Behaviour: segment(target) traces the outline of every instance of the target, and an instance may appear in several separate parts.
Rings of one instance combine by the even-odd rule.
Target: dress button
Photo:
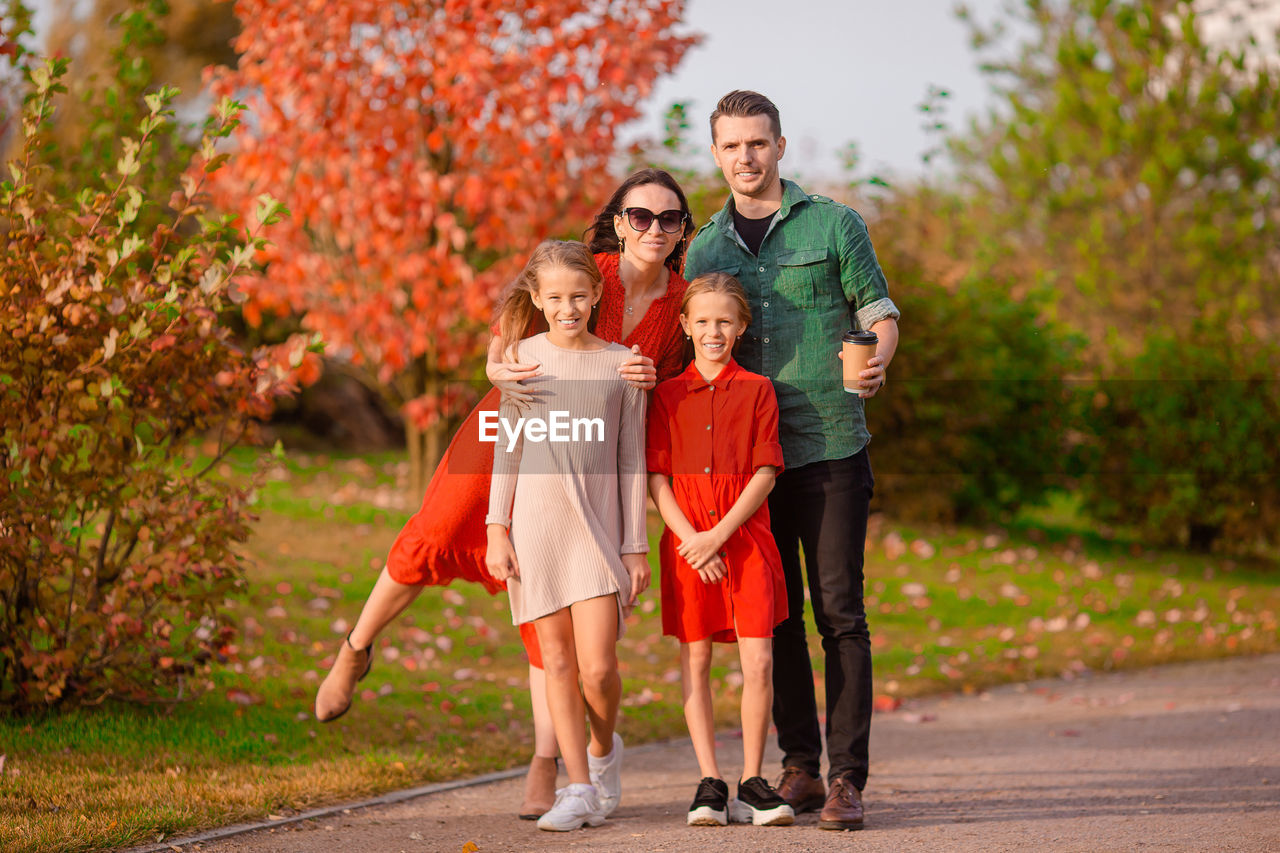
[[[708,474],[712,472],[710,467],[705,467],[703,472]]]
[[[718,513],[714,510],[709,510],[709,515],[712,516],[718,515],[716,514]]]
[[[769,307],[769,302],[767,301],[765,301],[762,303],[765,308]]]
[[[706,426],[706,430],[710,431],[712,428],[713,427],[709,424]]]
[[[758,271],[762,273],[765,272],[765,267],[762,266],[758,268]]]
[[[764,343],[768,343],[770,342],[770,338],[768,337],[764,337],[763,340]]]

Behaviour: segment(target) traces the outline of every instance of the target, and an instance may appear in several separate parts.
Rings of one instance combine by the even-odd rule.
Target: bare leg
[[[709,673],[712,654],[712,641],[710,637],[693,642],[680,644],[680,653],[684,710],[687,725],[701,772],[702,777],[721,778],[715,751],[714,714],[709,681]]]
[[[582,723],[585,708],[578,681],[578,665],[574,639],[574,626],[568,607],[536,620],[534,624],[542,651],[545,677],[546,700],[570,783],[590,784],[585,733]]]
[[[530,664],[529,669],[529,677],[531,705],[534,727],[535,755],[555,759],[559,752],[554,726],[547,703],[546,671]]]
[[[353,647],[362,649],[370,645],[381,631],[413,602],[422,591],[423,586],[402,584],[392,579],[387,569],[384,567],[373,588],[350,635],[350,642]]]
[[[761,775],[763,753],[769,726],[773,692],[772,687],[772,638],[739,637],[738,644],[744,679],[741,707],[744,759],[742,780]]]
[[[618,632],[618,608],[616,596],[611,594],[573,603],[571,607],[577,658],[582,682],[582,690],[590,726],[590,750],[592,755],[602,758],[613,751],[613,737],[621,694],[621,681],[617,666],[616,647]]]
[[[350,707],[357,683],[368,671],[371,660],[371,646],[378,633],[407,607],[421,592],[422,586],[401,584],[393,580],[384,568],[368,598],[356,625],[342,642],[329,672],[318,688],[315,703],[315,716],[321,722],[331,722],[342,716]]]
[[[518,812],[521,819],[536,819],[553,807],[556,793],[558,743],[556,739],[552,720],[547,705],[545,671],[530,664],[529,669],[531,708],[534,724],[535,748],[526,777],[524,796]]]

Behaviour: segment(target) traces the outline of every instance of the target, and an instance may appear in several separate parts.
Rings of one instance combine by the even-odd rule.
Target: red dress
[[[479,418],[483,411],[497,412],[500,393],[496,388],[490,390],[458,429],[428,485],[420,509],[410,519],[392,545],[386,565],[392,580],[408,585],[447,585],[458,578],[480,583],[492,594],[504,590],[505,584],[490,577],[483,564],[488,543],[484,521],[488,506],[494,444],[479,442]],[[602,253],[594,256],[603,276],[603,290],[595,334],[607,341],[639,346],[642,354],[654,360],[659,382],[680,372],[684,338],[677,319],[687,282],[672,271],[666,293],[655,299],[637,326],[625,340],[621,339],[625,292],[620,278],[618,254]],[[540,666],[540,657],[532,630],[527,631],[522,630],[533,663]]]
[[[732,359],[715,379],[708,383],[692,364],[679,376],[658,386],[654,394],[647,425],[647,464],[649,471],[670,476],[677,503],[688,521],[699,531],[709,530],[731,509],[760,466],[784,467],[778,435],[778,409],[774,390],[769,379],[743,369]],[[788,616],[786,588],[779,552],[771,532],[767,500],[730,536],[721,552],[729,573],[722,581],[708,585],[677,551],[679,540],[667,528],[660,545],[663,632],[686,643],[710,637],[715,641],[734,642],[737,637],[772,637],[774,627]]]

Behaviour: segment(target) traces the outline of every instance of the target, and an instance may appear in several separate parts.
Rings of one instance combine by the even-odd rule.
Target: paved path
[[[542,832],[512,816],[522,791],[520,778],[462,788],[407,801],[181,848],[216,853],[397,851],[459,853],[471,843],[476,851],[680,851],[725,852],[840,850],[875,851],[935,850],[987,852],[1007,850],[1099,851],[1280,851],[1280,654],[998,688],[982,695],[922,700],[874,719],[867,828],[857,834],[818,830],[814,814],[802,815],[792,828],[688,828],[683,817],[699,775],[688,743],[631,750],[625,764],[623,805],[603,827],[563,834]],[[740,763],[740,742],[726,738],[721,745],[722,766],[728,774]]]

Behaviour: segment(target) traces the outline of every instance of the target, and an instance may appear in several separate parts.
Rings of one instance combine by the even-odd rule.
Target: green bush
[[[1248,552],[1280,544],[1280,483],[1276,475],[1276,451],[1280,446],[1280,385],[1277,381],[1280,347],[1259,341],[1233,344],[1215,332],[1178,339],[1166,334],[1148,338],[1141,354],[1125,370],[1124,377],[1100,383],[1084,405],[1082,419],[1089,437],[1086,462],[1088,473],[1080,482],[1088,513],[1101,521],[1133,526],[1149,542]]]
[[[876,505],[898,518],[932,521],[981,521],[1002,517],[1021,506],[1041,501],[1072,467],[1071,392],[1064,379],[1075,367],[1079,341],[1043,319],[1042,300],[1023,283],[973,275],[961,258],[973,248],[966,246],[962,199],[925,188],[895,192],[872,226],[877,252],[890,283],[891,296],[902,312],[900,343],[883,391],[866,404],[876,482]]]
[[[0,705],[21,711],[63,703],[97,702],[108,696],[151,699],[180,697],[211,656],[225,650],[234,629],[218,610],[241,576],[233,545],[247,537],[248,492],[211,476],[217,459],[242,438],[282,388],[287,365],[240,351],[218,319],[234,295],[234,277],[248,266],[262,238],[236,231],[227,220],[206,216],[199,202],[203,178],[222,162],[214,144],[235,126],[240,106],[226,101],[206,124],[199,155],[169,199],[168,224],[157,225],[163,205],[138,190],[156,174],[148,155],[158,137],[177,133],[168,105],[174,90],[151,94],[136,137],[120,139],[113,169],[71,196],[46,164],[60,160],[45,136],[66,61],[27,65],[21,152],[5,171],[13,177],[0,186],[0,536]],[[208,436],[214,461],[198,461],[190,451],[195,440]],[[265,198],[258,220],[267,224],[283,212]]]

